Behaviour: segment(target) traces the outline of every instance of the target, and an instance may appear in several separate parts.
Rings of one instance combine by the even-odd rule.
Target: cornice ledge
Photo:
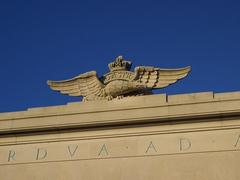
[[[118,101],[105,101],[82,103],[71,103],[64,106],[60,106],[41,108],[34,108],[24,112],[4,113],[0,114],[0,134],[10,134],[19,132],[40,131],[58,130],[72,128],[85,128],[107,126],[109,127],[119,125],[141,124],[153,122],[161,122],[188,121],[199,119],[220,118],[232,118],[240,115],[240,92],[226,93],[220,93],[214,94],[211,92],[186,94],[166,96],[165,94],[126,98]]]

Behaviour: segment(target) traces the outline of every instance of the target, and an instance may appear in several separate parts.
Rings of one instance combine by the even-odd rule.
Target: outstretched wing
[[[58,81],[47,81],[47,83],[50,87],[50,88],[54,90],[59,91],[63,94],[66,94],[70,96],[82,96],[87,98],[90,97],[97,96],[101,96],[101,90],[104,86],[100,81],[97,76],[97,75],[96,71],[92,71],[85,73],[68,80]]]
[[[151,67],[144,66],[140,66],[135,68],[135,76],[136,74],[135,80],[137,80],[142,83],[143,83],[149,88],[163,88],[168,86],[169,85],[174,83],[180,79],[181,79],[187,76],[187,75],[191,69],[191,67],[187,67],[178,69],[163,69]]]

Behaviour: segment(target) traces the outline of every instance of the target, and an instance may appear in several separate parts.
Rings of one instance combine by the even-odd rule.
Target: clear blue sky
[[[133,66],[144,65],[150,65],[165,68],[174,68],[192,65],[192,71],[188,77],[180,82],[158,92],[170,94],[189,93],[209,91],[219,92],[240,91],[240,1],[223,0],[203,0],[199,1],[171,0],[164,1],[160,0],[148,0],[144,1],[138,0],[64,0],[43,0],[39,1],[1,0],[0,5],[0,79],[1,83],[0,96],[0,112],[22,110],[32,107],[37,107],[64,104],[72,101],[76,101],[80,99],[64,96],[50,90],[46,84],[46,79],[57,80],[67,79],[90,70],[96,70],[99,75],[108,72],[107,64],[117,56],[122,55],[133,62]]]

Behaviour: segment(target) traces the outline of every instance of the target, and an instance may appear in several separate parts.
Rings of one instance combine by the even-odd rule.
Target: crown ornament
[[[118,56],[115,60],[114,62],[108,64],[108,66],[111,72],[114,71],[129,71],[131,68],[132,63],[129,61],[124,60],[123,56]]]

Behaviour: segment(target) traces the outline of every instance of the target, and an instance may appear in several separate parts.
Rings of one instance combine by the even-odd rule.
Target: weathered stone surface
[[[205,92],[207,93],[184,94],[168,96],[164,94],[124,98],[120,100],[71,103],[61,106],[37,108],[31,108],[26,111],[0,114],[0,176],[5,180],[67,180],[77,180],[81,179],[92,180],[113,180],[137,179],[144,180],[171,180],[175,179],[182,180],[188,179],[195,180],[224,180],[228,179],[239,180],[240,176],[239,168],[240,162],[240,92],[224,93],[219,93]]]

